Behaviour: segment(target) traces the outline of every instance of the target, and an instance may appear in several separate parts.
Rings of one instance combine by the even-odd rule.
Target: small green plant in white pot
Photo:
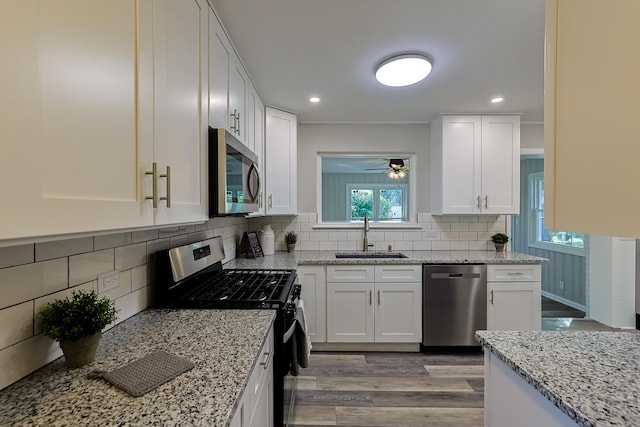
[[[498,232],[491,236],[491,239],[495,246],[497,252],[504,252],[504,249],[505,245],[509,240],[509,239],[508,235],[504,233]]]
[[[94,361],[102,330],[117,319],[117,312],[114,302],[105,297],[99,297],[95,291],[85,291],[81,290],[73,292],[72,296],[61,300],[56,300],[50,303],[38,313],[41,320],[43,334],[59,342],[69,368],[78,368]]]
[[[293,231],[288,231],[285,235],[285,242],[287,246],[287,252],[291,252],[295,250],[295,245],[297,241],[297,234]]]

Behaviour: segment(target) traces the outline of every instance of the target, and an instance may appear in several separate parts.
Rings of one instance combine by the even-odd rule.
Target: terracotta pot
[[[287,244],[287,251],[289,252],[293,252],[295,249],[295,243],[293,244]]]
[[[66,362],[68,368],[76,368],[84,366],[94,361],[96,352],[98,347],[101,336],[101,332],[96,334],[73,341],[60,341],[60,346],[64,354]]]
[[[504,252],[505,243],[494,243],[495,247],[497,252]]]

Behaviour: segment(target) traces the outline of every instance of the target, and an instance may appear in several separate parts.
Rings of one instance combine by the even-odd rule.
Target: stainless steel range
[[[274,366],[274,386],[273,426],[286,425],[285,420],[290,420],[295,400],[295,378],[289,375],[291,359],[286,352],[288,347],[284,341],[285,333],[295,324],[296,301],[300,295],[300,285],[296,284],[297,278],[296,271],[292,269],[242,269],[224,270],[221,263],[225,256],[221,237],[216,237],[207,240],[156,252],[156,295],[154,305],[160,307],[214,309],[271,309],[277,311],[274,327],[275,339],[273,360]],[[285,380],[288,385],[285,390]]]

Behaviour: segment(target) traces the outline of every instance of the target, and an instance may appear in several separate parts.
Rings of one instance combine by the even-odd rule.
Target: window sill
[[[403,223],[391,223],[387,224],[381,223],[371,222],[369,223],[370,229],[421,229],[423,228],[420,224],[407,222]],[[363,223],[319,223],[312,226],[313,229],[363,229],[364,225]]]

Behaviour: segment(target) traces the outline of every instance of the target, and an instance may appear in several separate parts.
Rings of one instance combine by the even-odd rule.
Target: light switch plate
[[[98,276],[98,293],[102,293],[118,288],[120,285],[120,271],[114,271],[102,274]]]

